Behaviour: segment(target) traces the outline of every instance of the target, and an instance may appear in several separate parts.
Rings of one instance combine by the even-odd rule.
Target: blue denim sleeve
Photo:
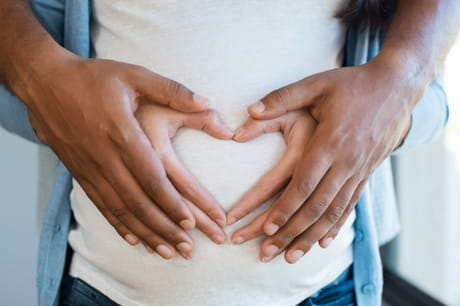
[[[37,138],[35,133],[30,123],[26,107],[24,103],[14,95],[4,86],[0,85],[0,126],[13,133],[35,143],[41,144],[40,140]]]
[[[441,84],[440,77],[430,84],[425,94],[413,110],[411,127],[402,145],[391,154],[395,155],[407,151],[417,146],[431,141],[441,134],[449,116],[449,111],[446,94]]]
[[[0,126],[13,133],[35,143],[42,144],[36,136],[29,121],[27,110],[24,104],[4,86],[0,85]],[[31,0],[30,2],[36,17],[42,25],[58,43],[62,44],[64,40],[64,28],[65,6],[74,3],[75,1],[56,0]],[[76,1],[79,5],[84,5],[85,1]],[[77,23],[74,27],[81,27],[81,23]]]

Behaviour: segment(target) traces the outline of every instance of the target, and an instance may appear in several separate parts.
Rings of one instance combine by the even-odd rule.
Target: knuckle
[[[155,177],[148,179],[148,180],[146,184],[146,190],[148,194],[152,195],[156,195],[160,193],[163,189],[165,179],[162,177]]]
[[[282,233],[272,236],[272,243],[276,245],[281,248],[285,247],[287,245],[292,241],[293,237],[290,237],[284,234],[280,234]]]
[[[335,201],[336,205],[342,209],[342,210],[346,208],[346,206],[350,200],[349,195],[341,194],[339,195],[337,195],[334,201]]]
[[[340,207],[334,207],[330,208],[326,215],[327,221],[333,224],[337,223],[340,219],[342,215],[343,211],[344,210]]]
[[[136,216],[141,216],[146,215],[148,210],[150,206],[148,203],[140,201],[135,201],[137,202],[132,202],[129,206],[130,211]]]
[[[287,222],[289,218],[289,214],[287,211],[283,210],[280,210],[274,213],[273,214],[271,218],[271,222],[281,227],[282,226]]]
[[[128,212],[128,211],[122,208],[113,208],[111,212],[119,221],[125,223],[123,222],[127,221],[129,213]]]
[[[166,81],[167,83],[168,98],[167,101],[169,105],[173,105],[179,96],[182,89],[182,85],[175,81],[169,79]]]
[[[274,97],[277,101],[277,103],[285,109],[288,107],[290,99],[290,92],[288,88],[286,87],[282,87],[284,88],[281,88],[272,92],[272,93]]]
[[[328,205],[328,202],[323,198],[316,200],[311,206],[310,204],[309,211],[310,215],[315,219],[316,219],[322,216]]]
[[[297,245],[296,245],[298,249],[299,249],[306,253],[313,247],[314,243],[314,242],[309,239],[307,239],[299,241]]]
[[[163,236],[166,240],[174,243],[178,243],[186,240],[183,238],[182,231],[179,229],[171,229],[169,230],[165,230],[167,231],[163,232]]]
[[[298,192],[302,195],[306,197],[311,194],[311,193],[314,189],[315,185],[310,179],[303,179],[298,185]]]

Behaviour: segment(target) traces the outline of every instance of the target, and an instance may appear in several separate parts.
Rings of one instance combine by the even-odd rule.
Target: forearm
[[[460,1],[456,0],[399,0],[397,9],[388,31],[380,54],[376,57],[376,61],[383,63],[391,69],[397,67],[405,79],[410,79],[411,86],[417,93],[408,108],[413,108],[440,70],[447,55],[457,35],[460,25]]]
[[[52,66],[56,55],[66,53],[64,48],[60,47],[36,19],[28,1],[24,0],[4,0],[0,2],[0,41],[2,41],[0,48],[0,82],[6,85],[18,96],[27,103],[27,96],[26,89],[31,81],[38,77],[40,71],[44,72],[46,66]]]

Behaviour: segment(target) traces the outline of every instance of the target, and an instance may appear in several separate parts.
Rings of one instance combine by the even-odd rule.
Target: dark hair
[[[387,25],[396,7],[396,0],[349,0],[344,3],[344,6],[340,9],[336,15],[347,26],[361,29],[369,25],[373,29],[378,27]]]

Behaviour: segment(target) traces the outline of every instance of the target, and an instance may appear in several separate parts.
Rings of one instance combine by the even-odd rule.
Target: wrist
[[[12,65],[13,68],[9,71],[7,84],[16,95],[28,106],[33,106],[35,93],[42,88],[46,88],[48,83],[56,80],[56,72],[63,69],[69,70],[69,63],[80,57],[73,54],[53,41],[51,44],[37,46],[36,50],[32,53],[22,57],[18,57]]]
[[[369,62],[366,64],[377,73],[385,78],[383,84],[387,84],[392,92],[401,96],[400,101],[411,110],[414,108],[417,103],[423,96],[426,90],[434,78],[430,72],[419,64],[418,60],[414,59],[414,56],[404,55],[395,51],[396,52],[382,52]]]

